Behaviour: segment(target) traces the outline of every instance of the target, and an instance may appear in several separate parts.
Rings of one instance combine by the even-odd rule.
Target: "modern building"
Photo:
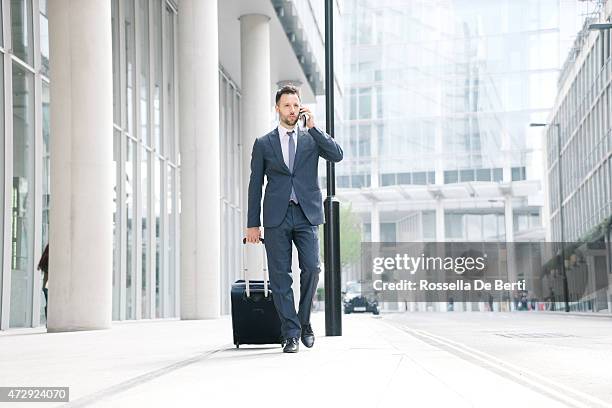
[[[345,2],[344,22],[345,64],[345,118],[343,131],[339,136],[346,147],[345,159],[338,167],[338,196],[350,204],[363,220],[364,241],[543,241],[546,235],[541,212],[544,204],[543,169],[540,160],[541,148],[537,132],[528,128],[530,121],[546,118],[554,103],[565,32],[577,9],[557,0],[503,0],[499,1],[459,0],[413,1],[375,0],[352,0]]]
[[[611,122],[612,90],[611,86],[612,74],[611,50],[612,38],[612,2],[599,2],[599,12],[589,18],[576,38],[574,45],[566,60],[558,82],[558,95],[548,121],[546,132],[546,174],[549,208],[549,240],[563,243],[572,250],[577,248],[582,255],[577,261],[570,251],[566,254],[566,265],[571,305],[572,309],[593,311],[612,310],[612,292],[610,288],[612,277],[611,227],[612,223],[612,131]],[[593,23],[609,24],[600,30],[589,28]]]
[[[324,2],[280,0],[82,0],[3,0],[1,10],[1,90],[0,197],[2,212],[0,219],[0,329],[44,325],[44,300],[37,263],[45,244],[50,243],[48,330],[53,331],[105,328],[114,320],[169,318],[195,319],[212,318],[228,312],[230,283],[242,276],[241,241],[245,219],[244,194],[253,139],[268,132],[274,124],[273,95],[279,84],[290,82],[301,85],[303,102],[313,104],[324,91]],[[253,271],[261,261],[249,259]],[[339,3],[334,2],[337,21],[340,13]]]
[[[344,16],[345,110],[343,128],[338,137],[346,148],[345,159],[337,167],[337,194],[362,220],[363,241],[369,242],[459,241],[542,242],[546,237],[543,143],[539,131],[529,128],[530,122],[544,121],[554,104],[559,76],[569,37],[576,34],[576,23],[585,7],[584,3],[553,0],[503,0],[499,1],[459,0],[413,1],[387,0],[346,0]],[[360,266],[356,264],[343,269],[343,280],[348,281],[362,279]],[[516,262],[506,264],[507,274],[521,276],[520,257],[517,253]],[[446,305],[433,302],[418,305],[418,309],[446,310]],[[385,309],[401,309],[408,306],[401,302],[384,304]],[[470,310],[470,304],[456,306]]]

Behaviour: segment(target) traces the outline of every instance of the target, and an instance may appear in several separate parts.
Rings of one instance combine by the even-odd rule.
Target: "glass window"
[[[436,239],[436,220],[434,211],[426,211],[422,213],[422,220],[423,238],[426,239],[432,239],[430,240]],[[441,237],[440,242],[445,238]]]
[[[161,183],[165,182],[161,177],[161,161],[155,157],[154,162],[154,179],[153,184],[154,188],[153,193],[153,199],[155,222],[155,246],[154,250],[155,262],[155,275],[156,279],[155,294],[155,298],[156,312],[151,315],[157,318],[161,317],[161,293],[160,289],[162,284],[161,266],[162,256],[161,252],[162,248],[161,229],[161,223],[163,222],[162,211],[163,204],[161,201]]]
[[[149,3],[145,1],[139,1],[138,28],[139,26],[138,41],[140,56],[140,87],[139,92],[140,136],[144,144],[151,145],[149,114],[149,22],[148,9]]]
[[[176,245],[178,237],[177,236],[177,216],[175,202],[176,204],[176,181],[175,176],[176,172],[173,167],[168,166],[167,193],[167,211],[169,219],[168,224],[169,228],[167,249],[168,253],[168,263],[169,267],[168,272],[168,282],[169,284],[167,288],[168,314],[166,317],[171,317],[175,316],[175,308],[174,310],[176,287],[175,283],[176,281],[176,270],[175,270],[177,251]]]
[[[396,242],[396,224],[394,223],[381,223],[380,226],[380,237],[381,241],[379,242]]]
[[[164,64],[165,86],[163,89],[163,96],[165,100],[165,113],[164,111],[165,128],[164,141],[167,145],[168,149],[166,153],[172,163],[178,163],[175,134],[175,102],[174,63],[175,59],[174,52],[174,32],[175,14],[170,8],[166,6],[164,14],[165,21],[164,24],[164,34],[163,38],[164,44]]]
[[[351,183],[352,183],[351,187],[356,188],[366,187],[365,186],[365,180],[363,175],[355,175],[351,176]]]
[[[494,168],[493,171],[493,181],[495,182],[499,182],[503,181],[503,169],[501,168]]]
[[[483,239],[486,240],[497,238],[498,233],[497,230],[497,214],[484,214],[483,217]]]
[[[134,232],[135,218],[134,210],[135,190],[135,176],[136,172],[135,143],[130,139],[126,137],[125,142],[127,146],[125,169],[125,199],[126,223],[126,313],[126,318],[135,320],[136,316],[135,298],[136,300],[136,288],[135,284],[136,278],[134,274],[136,258],[135,257],[135,236]]]
[[[48,15],[47,17],[48,9],[48,0],[39,0],[40,14],[40,37],[41,59],[41,73],[46,76],[49,76],[49,36]]]
[[[436,183],[435,178],[435,172],[433,171],[427,173],[428,180],[428,184],[434,184]]]
[[[381,186],[395,185],[396,183],[396,179],[395,181],[396,175],[397,174],[393,173],[391,174],[381,174]]]
[[[465,182],[474,181],[474,170],[472,169],[465,169],[460,171],[460,180],[461,182]]]
[[[120,319],[120,307],[122,283],[120,276],[121,268],[120,264],[121,254],[117,243],[121,242],[120,237],[121,228],[119,207],[120,205],[120,189],[121,179],[119,176],[121,173],[121,155],[120,151],[121,135],[120,131],[114,130],[113,135],[113,178],[114,182],[113,195],[113,260],[113,271],[112,275],[113,289],[112,315],[115,320]]]
[[[479,181],[491,181],[491,170],[487,168],[485,169],[477,169],[476,172],[476,180]]]
[[[50,118],[50,103],[49,84],[43,81],[42,84],[42,164],[42,178],[41,182],[42,186],[41,207],[42,205],[41,230],[41,248],[44,248],[49,241],[49,214],[50,192],[50,152],[49,148]],[[46,301],[44,289],[39,293],[40,299],[40,313],[39,322],[46,323]],[[35,258],[35,263],[39,260]]]
[[[530,228],[536,228],[541,227],[540,216],[539,212],[535,214],[530,214],[529,217],[530,217],[529,224]]]
[[[148,276],[149,266],[149,228],[150,224],[149,219],[149,191],[149,166],[150,162],[149,157],[149,152],[143,147],[141,151],[142,153],[140,168],[141,172],[141,187],[140,191],[141,195],[141,237],[142,241],[141,252],[141,261],[142,285],[141,289],[142,311],[142,318],[151,318],[150,309],[150,303],[149,288],[150,280]]]
[[[345,175],[341,175],[337,177],[337,187],[340,188],[348,188],[349,186],[349,176]]]
[[[161,24],[162,14],[161,0],[155,0],[151,3],[152,11],[151,34],[152,38],[153,56],[153,87],[152,91],[153,121],[154,148],[163,155],[161,140],[162,134],[161,124],[162,116],[161,112],[162,104],[161,100],[162,96],[162,28]]]
[[[416,172],[412,174],[413,180],[413,184],[422,185],[428,184],[427,183],[427,173],[425,172]]]
[[[235,112],[233,120],[233,141],[232,145],[234,158],[233,162],[237,170],[237,182],[234,183],[233,201],[239,202],[242,188],[242,179],[241,164],[242,160],[241,149],[240,117],[240,98],[236,92],[233,98],[233,104]],[[241,222],[237,224],[240,226]]]
[[[371,136],[371,130],[370,125],[363,125],[359,127],[359,134],[358,149],[358,153],[360,157],[366,157],[370,156]]]
[[[11,0],[11,22],[12,44],[12,48],[15,55],[27,63],[33,66],[33,55],[34,51],[33,46],[33,22],[32,0]]]
[[[446,237],[453,239],[460,239],[464,237],[463,214],[445,213],[445,223]]]
[[[352,119],[356,119],[358,118],[357,113],[357,90],[355,89],[351,89],[349,93],[349,113],[350,111],[349,118]]]
[[[371,118],[372,114],[372,108],[371,104],[372,96],[371,88],[360,88],[359,91],[359,119],[366,119]]]
[[[458,181],[458,171],[454,170],[456,171],[444,171],[444,183],[446,184],[457,183]]]
[[[50,192],[50,106],[50,97],[49,84],[43,81],[42,86],[42,134],[43,138],[42,161],[42,230],[41,239],[42,249],[47,244],[49,235],[49,214]]]
[[[116,191],[116,243],[121,242],[121,248],[114,247],[116,256],[124,260],[123,264],[117,257],[115,266],[114,317],[118,317],[117,310],[121,310],[117,278],[125,276],[126,296],[125,315],[127,319],[173,316],[177,299],[172,291],[178,290],[175,280],[170,287],[167,273],[173,273],[178,255],[178,249],[172,240],[177,240],[176,232],[165,232],[167,208],[175,214],[178,200],[177,169],[166,176],[167,160],[176,164],[178,160],[175,137],[175,57],[174,36],[176,13],[162,0],[111,0],[113,56],[113,78],[115,139],[115,157],[117,168],[125,173],[117,175],[117,184],[125,183],[125,196],[119,197],[120,189]],[[167,257],[166,249],[170,247],[175,259],[173,264]],[[173,201],[167,203],[164,194],[167,187]],[[119,163],[121,150],[125,150],[124,163]],[[171,305],[165,301],[170,295],[167,291],[172,292]],[[118,231],[119,225],[125,225],[125,231]],[[177,221],[173,220],[174,229],[178,228]]]
[[[525,214],[514,214],[513,224],[515,233],[516,232],[523,231],[528,229],[529,225],[529,215]]]
[[[466,220],[467,234],[467,239],[471,241],[477,241],[482,240],[482,216],[479,214],[469,214],[465,216]]]
[[[398,173],[397,176],[397,184],[402,185],[408,185],[412,184],[412,173]]]
[[[34,272],[33,240],[34,236],[34,99],[34,76],[15,63],[13,67],[13,76],[12,80],[13,92],[13,163],[11,232],[11,280],[10,327],[27,327],[32,325],[32,299]]]
[[[124,37],[126,52],[126,64],[125,68],[126,82],[126,106],[127,130],[128,134],[136,138],[134,124],[134,100],[135,94],[134,90],[135,84],[135,73],[134,69],[135,65],[135,36],[134,13],[134,0],[126,0],[122,3],[124,6],[125,22],[124,33],[125,39]]]

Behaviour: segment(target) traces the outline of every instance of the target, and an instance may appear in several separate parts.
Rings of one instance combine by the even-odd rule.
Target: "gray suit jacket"
[[[263,227],[274,227],[280,225],[284,218],[288,207],[292,182],[299,203],[306,216],[312,225],[324,224],[324,217],[322,201],[322,195],[318,182],[318,167],[319,157],[334,162],[340,162],[343,157],[343,151],[333,138],[317,128],[313,127],[307,131],[298,131],[297,147],[293,172],[285,164],[282,153],[279,133],[276,128],[265,136],[257,138],[253,146],[251,161],[251,172],[248,191],[248,204],[247,227],[254,227],[261,226],[260,220],[262,187],[265,175],[267,179],[263,205]]]

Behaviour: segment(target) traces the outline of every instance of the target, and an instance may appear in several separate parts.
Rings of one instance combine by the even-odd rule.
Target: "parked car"
[[[358,282],[347,282],[346,289],[344,292],[344,297],[343,301],[344,305],[344,313],[349,314],[355,312],[373,313],[374,315],[378,315],[380,313],[377,300],[373,293],[372,294],[368,294],[363,291],[362,284]]]

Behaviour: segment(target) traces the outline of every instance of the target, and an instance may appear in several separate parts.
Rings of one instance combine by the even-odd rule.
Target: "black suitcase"
[[[264,240],[260,239],[264,250],[264,280],[249,280],[247,267],[243,268],[245,280],[238,280],[231,286],[231,304],[233,335],[233,341],[237,348],[242,344],[279,344],[281,340],[280,325],[280,320],[272,298],[273,294],[268,286],[267,260],[265,255]],[[243,243],[246,247],[246,238]]]

